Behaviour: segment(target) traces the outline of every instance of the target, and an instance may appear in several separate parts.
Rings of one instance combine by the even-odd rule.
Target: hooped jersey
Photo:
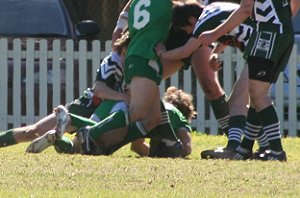
[[[198,37],[201,33],[205,31],[214,29],[225,21],[231,14],[234,11],[240,6],[234,3],[220,2],[215,2],[205,7],[196,24],[193,33],[193,37]],[[231,45],[235,47],[239,47],[242,51],[247,44],[253,29],[251,20],[248,19],[242,23],[227,34],[219,38],[218,41],[226,45]],[[236,40],[243,44],[243,46],[238,46]]]
[[[99,81],[103,81],[107,86],[116,91],[120,92],[124,92],[124,85],[125,87],[123,71],[120,56],[115,52],[111,52],[108,56],[104,58],[98,70],[97,71],[96,80]]]

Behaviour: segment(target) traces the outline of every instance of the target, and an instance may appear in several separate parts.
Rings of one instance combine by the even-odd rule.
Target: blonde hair
[[[192,95],[185,92],[184,91],[173,86],[170,86],[166,91],[163,98],[164,101],[172,104],[187,118],[190,123],[192,119],[197,113],[194,109],[193,101],[193,97]]]

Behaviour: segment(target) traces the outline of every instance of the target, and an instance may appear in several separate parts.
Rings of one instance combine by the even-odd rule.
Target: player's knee
[[[219,90],[215,89],[216,90],[212,89],[208,89],[203,92],[205,92],[205,96],[209,99],[215,99],[221,96],[222,96],[222,94]]]

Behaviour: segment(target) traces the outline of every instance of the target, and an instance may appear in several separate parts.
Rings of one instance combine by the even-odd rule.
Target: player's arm
[[[116,47],[114,45],[115,41],[119,38],[120,38],[122,33],[128,26],[128,12],[130,5],[130,4],[132,0],[129,0],[119,15],[118,19],[116,23],[115,29],[113,30],[112,37],[112,51],[117,51]]]
[[[182,151],[183,157],[184,157],[190,154],[191,154],[192,150],[191,141],[191,135],[189,131],[186,127],[182,127],[178,129],[176,134],[179,139],[181,140],[183,148],[183,153]]]
[[[239,8],[232,13],[225,21],[225,22],[220,25],[214,29],[209,31],[206,31],[201,34],[200,34],[198,38],[200,43],[205,46],[209,46],[211,43],[215,41],[220,37],[228,33],[229,32],[252,15],[252,11],[254,4],[254,0],[241,0],[241,2]]]
[[[122,100],[128,102],[129,95],[128,97],[128,95],[114,90],[109,87],[105,82],[101,81],[96,81],[93,86],[94,95],[99,98],[102,99],[118,100]]]
[[[300,7],[300,0],[291,0],[290,5],[291,3],[291,9],[293,17],[296,15]]]
[[[144,138],[141,138],[136,140],[131,143],[131,150],[135,152],[141,156],[148,156],[150,151],[150,148],[148,143],[146,143]]]
[[[191,37],[183,46],[167,51],[165,51],[165,48],[161,43],[157,45],[155,49],[158,56],[163,59],[176,60],[180,60],[189,57],[198,47],[199,49],[200,44],[199,40],[197,38]]]

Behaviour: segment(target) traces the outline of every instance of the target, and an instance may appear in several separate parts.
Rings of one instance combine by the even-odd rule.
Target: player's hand
[[[166,48],[164,44],[160,43],[158,43],[155,47],[155,51],[158,56],[161,57],[161,54],[166,51]]]
[[[222,61],[220,61],[219,56],[217,53],[214,53],[210,55],[209,60],[209,64],[211,68],[213,71],[217,71],[221,69]]]
[[[206,31],[199,35],[198,39],[202,46],[207,46],[212,45],[210,44],[217,40],[217,38],[214,31],[212,30],[208,31]]]

